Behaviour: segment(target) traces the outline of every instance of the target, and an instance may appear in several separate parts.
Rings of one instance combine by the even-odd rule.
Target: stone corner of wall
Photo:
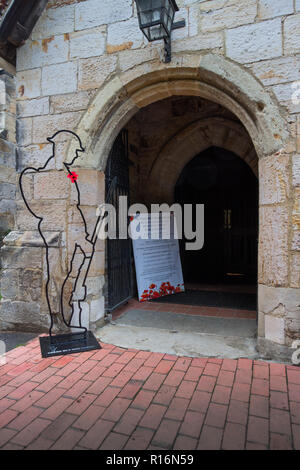
[[[257,349],[261,357],[260,359],[277,361],[290,363],[292,366],[292,355],[294,351],[290,347],[283,345],[277,344],[267,339],[258,336],[257,343]]]

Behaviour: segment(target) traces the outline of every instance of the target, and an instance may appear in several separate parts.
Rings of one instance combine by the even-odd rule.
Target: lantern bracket
[[[173,22],[172,29],[173,30],[174,30],[182,28],[186,26],[186,22],[185,20],[181,20],[179,21],[178,21],[174,23]]]
[[[165,57],[165,63],[170,63],[171,61],[171,37],[169,36],[166,38],[164,38],[164,50],[165,54],[164,59]],[[185,20],[180,20],[182,21],[175,22],[172,26],[172,30],[174,30],[182,28],[186,26],[186,24]]]

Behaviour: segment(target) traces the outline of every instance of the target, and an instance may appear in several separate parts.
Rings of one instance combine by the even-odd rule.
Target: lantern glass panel
[[[170,36],[175,13],[175,8],[173,0],[136,0],[140,27],[150,43],[151,42],[156,40],[165,38]]]

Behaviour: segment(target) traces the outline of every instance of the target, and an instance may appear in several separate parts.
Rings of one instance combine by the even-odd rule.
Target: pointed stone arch
[[[165,144],[154,163],[149,174],[147,187],[151,193],[151,188],[155,188],[155,195],[150,194],[152,203],[154,197],[156,202],[165,202],[172,203],[174,194],[174,187],[182,171],[188,162],[197,155],[212,146],[221,147],[236,154],[248,164],[256,176],[258,176],[258,166],[257,155],[250,137],[242,125],[229,119],[215,117],[197,121],[193,123],[181,130],[171,139]]]

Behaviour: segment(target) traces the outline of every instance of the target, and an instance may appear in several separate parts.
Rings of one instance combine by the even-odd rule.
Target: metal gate
[[[125,196],[129,197],[129,171],[128,148],[128,136],[127,131],[122,131],[114,142],[107,164],[106,171],[106,195],[109,195],[110,200],[106,202],[114,205],[117,215],[116,227],[117,239],[112,239],[108,238],[106,251],[107,255],[106,261],[107,271],[107,302],[106,309],[109,313],[114,310],[132,297],[132,278],[131,255],[131,241],[128,237],[125,239],[119,239],[119,196]]]

